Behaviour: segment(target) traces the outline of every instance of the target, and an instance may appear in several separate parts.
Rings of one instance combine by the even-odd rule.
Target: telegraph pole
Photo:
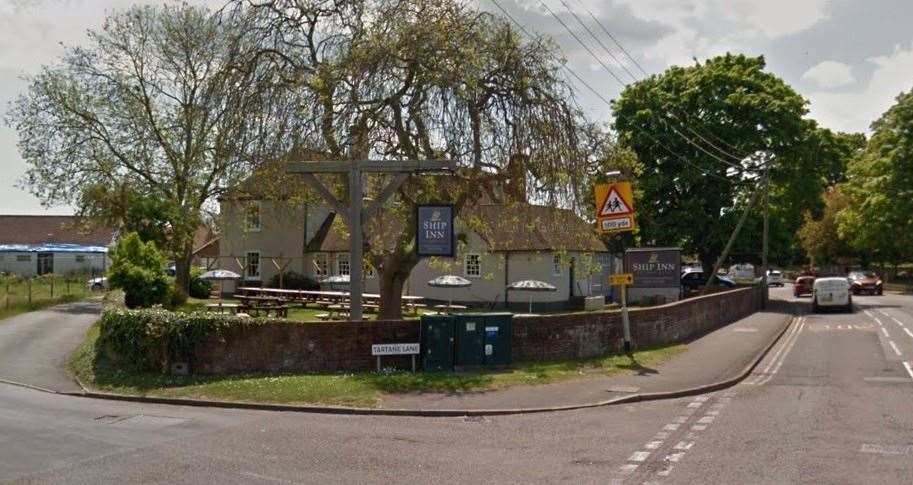
[[[762,282],[764,294],[763,301],[765,307],[769,297],[768,274],[769,225],[769,163],[765,163],[764,174],[764,202],[763,225],[762,260]]]
[[[363,226],[368,219],[379,212],[386,200],[393,195],[412,174],[427,172],[452,171],[455,167],[455,162],[448,160],[397,160],[393,161],[371,160],[354,160],[350,161],[309,161],[289,162],[286,167],[287,173],[299,173],[306,183],[326,200],[334,211],[341,216],[349,229],[350,237],[350,318],[354,321],[362,321],[362,303],[363,285],[362,276],[363,254]],[[388,183],[366,209],[363,206],[363,176],[368,173],[383,174],[391,174],[395,177]],[[348,174],[349,185],[348,206],[341,201],[314,175],[319,173]]]

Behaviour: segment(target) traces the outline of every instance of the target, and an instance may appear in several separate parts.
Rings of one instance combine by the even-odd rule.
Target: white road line
[[[667,477],[670,475],[673,468],[673,465],[669,464],[666,468],[657,472],[657,475],[663,477]]]
[[[637,451],[632,454],[628,459],[628,461],[633,462],[642,462],[646,460],[652,452],[646,451]]]
[[[675,445],[674,448],[676,450],[688,450],[694,445],[694,441],[681,441]]]
[[[883,326],[881,327],[880,328],[886,338],[890,338],[890,336],[886,329]]]
[[[654,450],[660,448],[664,442],[659,440],[654,440],[656,441],[651,441],[645,444],[643,448],[650,450]]]
[[[905,333],[912,338],[913,338],[913,332],[906,328],[904,328]]]
[[[872,317],[874,316],[870,313],[870,311],[868,310],[864,310],[864,312],[867,316]]]
[[[878,309],[879,313],[880,313],[885,316],[890,316],[887,312],[881,309]]]
[[[913,368],[910,363],[905,361],[906,362],[903,362],[904,367],[912,379],[913,379]]]
[[[670,462],[677,463],[683,457],[685,453],[683,452],[678,452],[676,453],[672,453],[666,456],[665,460]]]
[[[692,427],[691,425],[691,430],[696,431],[702,431],[706,429],[708,427],[705,425],[693,425]]]
[[[773,378],[777,373],[785,361],[792,348],[793,348],[804,328],[806,322],[803,320],[800,324],[798,329],[789,343],[785,350],[780,357],[776,365],[766,377],[757,383],[758,386],[763,386]]]
[[[688,408],[697,408],[701,406],[702,406],[703,403],[701,402],[692,402],[687,405]]]
[[[662,432],[658,432],[654,437],[654,440],[663,440],[667,439],[670,435],[670,433],[669,432],[661,431]]]
[[[891,347],[898,357],[902,355],[901,352],[893,341],[894,340],[889,340],[888,342]]]
[[[709,396],[697,396],[695,397],[694,397],[693,401],[699,402],[703,402],[702,403],[707,401],[710,399]]]
[[[687,416],[679,416],[673,419],[674,422],[680,424],[684,424],[690,418]]]
[[[871,317],[881,326],[883,326],[883,324],[881,320],[876,317]]]
[[[697,423],[702,424],[709,424],[713,422],[715,418],[715,416],[704,416],[697,421]]]
[[[902,323],[899,319],[892,317],[890,318],[897,324],[902,327],[904,327],[903,321]]]
[[[679,427],[681,425],[677,424],[668,424],[663,427],[663,430],[670,431],[676,431]]]
[[[620,473],[626,475],[632,474],[639,466],[638,464],[625,464],[620,467],[619,470]]]
[[[790,341],[797,332],[804,321],[804,317],[799,317],[794,323],[793,327],[789,331],[785,338],[771,358],[764,370],[758,373],[744,383],[753,386],[754,385],[761,381],[774,364],[779,356],[788,345]]]

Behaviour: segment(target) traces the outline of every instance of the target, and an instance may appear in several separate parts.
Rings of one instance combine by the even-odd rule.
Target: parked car
[[[793,291],[795,297],[800,297],[804,295],[811,295],[813,292],[813,285],[815,280],[815,276],[800,276],[796,278],[794,285],[794,293]]]
[[[857,295],[867,293],[874,295],[883,295],[883,283],[876,273],[871,272],[855,271],[849,273],[848,278],[851,284],[852,294]]]
[[[96,277],[98,278],[93,278],[87,281],[87,288],[94,291],[99,291],[104,290],[109,288],[109,285],[107,277]]]
[[[707,279],[707,275],[702,271],[685,271],[681,277],[681,283],[684,292],[699,290],[703,287]],[[726,288],[731,288],[736,286],[736,284],[733,280],[726,276],[716,276],[710,286]]]
[[[784,287],[784,278],[782,272],[778,270],[767,270],[767,282],[768,286],[773,286]]]
[[[852,294],[849,282],[847,278],[839,277],[826,277],[816,279],[813,285],[812,304],[812,312],[818,312],[824,308],[832,308],[836,307],[848,312],[852,312]]]

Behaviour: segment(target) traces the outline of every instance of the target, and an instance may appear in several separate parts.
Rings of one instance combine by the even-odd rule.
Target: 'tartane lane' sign
[[[372,355],[376,356],[389,355],[412,355],[420,353],[420,343],[394,343],[392,344],[376,344],[372,345]]]
[[[449,205],[423,205],[417,207],[416,220],[416,247],[418,256],[454,257],[454,226],[453,207]]]

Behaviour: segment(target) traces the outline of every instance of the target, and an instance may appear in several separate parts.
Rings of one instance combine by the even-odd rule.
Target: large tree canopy
[[[772,225],[775,233],[791,235],[801,222],[804,198],[808,196],[819,206],[819,195],[826,185],[822,177],[840,169],[819,162],[814,148],[826,143],[831,132],[817,130],[813,123],[803,118],[806,113],[806,101],[781,79],[766,71],[764,58],[729,54],[687,67],[677,67],[629,86],[613,104],[615,125],[622,142],[634,150],[643,165],[643,173],[637,181],[644,195],[638,202],[642,242],[656,244],[681,245],[687,252],[698,255],[704,265],[710,267],[720,254],[738,216],[737,211],[760,180],[760,166],[770,162],[772,186],[771,206],[776,207],[778,197],[789,196],[792,200],[782,205],[790,210],[793,221],[778,230],[777,221]],[[753,245],[752,253],[760,252],[760,238],[743,237],[740,246]],[[803,180],[815,187],[792,186],[799,172],[813,175]]]
[[[847,181],[841,189],[849,197],[849,203],[837,216],[840,235],[857,249],[870,253],[874,261],[893,264],[913,259],[913,91],[899,94],[895,105],[872,124],[872,135],[864,152],[850,164]]]
[[[300,115],[305,121],[301,151],[333,159],[456,159],[461,169],[452,177],[414,177],[404,185],[383,215],[393,220],[383,225],[387,241],[368,240],[368,260],[380,273],[383,317],[398,317],[402,286],[415,264],[413,214],[417,203],[442,200],[455,202],[457,211],[483,193],[486,181],[511,177],[519,195],[529,191],[536,200],[574,205],[582,191],[586,161],[580,139],[584,121],[573,103],[572,93],[561,76],[554,45],[543,38],[527,43],[504,21],[455,0],[280,0],[272,2],[238,2],[238,9],[250,8],[258,16],[263,37],[272,44],[258,56],[262,63],[276,69],[304,99]],[[368,180],[370,197],[376,193],[379,180]],[[343,180],[335,187],[341,199],[346,187]]]
[[[20,151],[29,167],[25,183],[45,204],[74,203],[87,215],[131,214],[118,208],[127,190],[135,200],[155,201],[152,211],[163,218],[168,233],[167,248],[178,263],[178,282],[187,290],[192,239],[204,207],[229,186],[249,173],[251,167],[290,145],[290,93],[274,89],[273,72],[246,64],[256,49],[247,17],[241,12],[213,14],[205,9],[185,6],[135,7],[109,16],[100,31],[89,31],[86,46],[67,48],[60,61],[30,78],[29,90],[12,104],[7,121],[18,130]]]

